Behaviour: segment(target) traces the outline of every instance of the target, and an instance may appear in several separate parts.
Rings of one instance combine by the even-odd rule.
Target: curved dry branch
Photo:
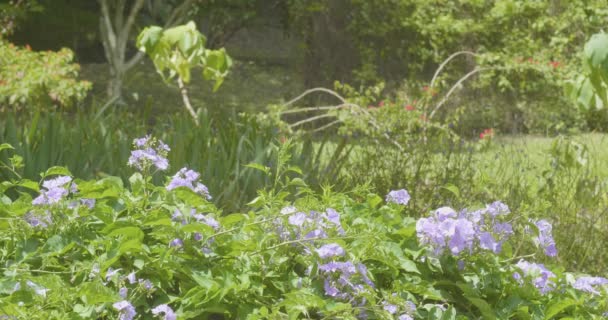
[[[322,119],[324,118],[335,117],[335,115],[327,114],[322,114],[324,115],[320,115],[304,119],[288,126],[292,129],[295,127],[302,125],[306,123],[313,122],[316,120]]]
[[[447,59],[442,62],[436,71],[430,83],[429,87],[433,88],[436,80],[440,73],[447,64],[452,60],[457,57],[461,55],[470,55],[475,57],[479,55],[471,51],[458,51],[449,56]]]
[[[342,104],[341,105],[333,106],[325,106],[311,107],[288,110],[282,111],[281,110],[280,114],[290,114],[295,113],[312,111],[327,110],[333,110],[338,109],[345,105]]]
[[[346,104],[347,103],[345,99],[337,93],[334,91],[326,88],[320,87],[316,87],[318,88],[309,89],[304,92],[297,97],[284,104],[285,107],[290,105],[300,100],[306,96],[313,93],[318,92],[324,92],[329,94],[337,98],[342,101],[342,103]]]
[[[455,90],[465,81],[474,75],[482,71],[490,70],[495,69],[499,69],[501,68],[493,67],[486,67],[484,68],[476,68],[468,73],[457,81],[451,88],[448,92],[437,105],[430,114],[428,118],[430,120],[431,120],[437,111],[446,103],[448,99]]]
[[[334,106],[313,107],[297,109],[292,111],[285,111],[281,113],[289,113],[304,112],[300,110],[310,111],[315,110],[330,110],[345,107],[352,107],[351,112],[356,110],[360,113],[368,116],[368,123],[373,127],[380,132],[382,131],[380,127],[375,120],[373,116],[370,112],[358,105],[353,103],[347,102],[345,98],[344,98],[336,92],[326,88],[319,87],[307,90],[298,96],[283,105],[285,107],[293,104],[310,94],[317,92],[321,92],[329,94],[340,100],[342,104]],[[291,125],[290,128],[322,118],[334,117],[336,116],[326,114],[305,119]],[[398,142],[390,137],[387,133],[383,133],[382,135],[402,152],[405,150]],[[343,121],[337,120],[322,127],[316,129],[312,132],[316,132],[334,125]]]
[[[333,121],[325,125],[310,131],[312,133],[321,131],[326,129],[332,126],[337,124],[342,123],[342,120],[338,120],[340,119]]]

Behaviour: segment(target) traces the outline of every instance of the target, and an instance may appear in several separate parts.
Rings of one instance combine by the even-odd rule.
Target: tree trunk
[[[127,60],[126,54],[127,46],[129,42],[131,31],[137,16],[144,6],[144,0],[135,0],[131,8],[126,11],[126,0],[98,0],[101,8],[100,28],[102,41],[106,58],[110,67],[110,80],[108,84],[107,91],[108,97],[122,102],[122,91],[123,79],[126,73],[138,62],[144,57],[143,53],[139,52]],[[184,0],[181,4],[176,6],[171,13],[165,24],[165,28],[181,23],[186,16],[186,11],[196,0]]]

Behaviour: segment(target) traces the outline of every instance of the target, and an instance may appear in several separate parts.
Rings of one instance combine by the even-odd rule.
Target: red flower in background
[[[378,107],[383,107],[384,105],[384,101],[380,101],[378,104]]]
[[[562,64],[558,61],[552,61],[548,63],[550,64],[549,65],[553,67],[554,69],[560,67],[561,65]]]
[[[407,111],[411,111],[415,110],[415,107],[413,105],[409,104],[405,106],[405,108]]]
[[[485,129],[484,131],[480,133],[479,137],[481,138],[479,139],[492,138],[494,136],[494,132],[492,128],[488,128],[490,129]]]

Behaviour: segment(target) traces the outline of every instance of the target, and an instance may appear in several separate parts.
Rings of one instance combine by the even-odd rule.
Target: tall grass
[[[200,172],[202,180],[208,187],[217,205],[227,211],[236,211],[242,209],[246,203],[255,197],[257,191],[267,186],[270,180],[264,173],[246,166],[251,163],[258,163],[272,168],[276,160],[276,145],[281,143],[274,128],[261,124],[255,116],[228,111],[212,115],[201,114],[201,126],[195,126],[190,118],[182,113],[153,116],[148,110],[132,111],[102,109],[85,111],[79,110],[74,113],[54,113],[30,116],[20,116],[9,113],[0,117],[0,143],[9,143],[15,147],[15,153],[23,157],[25,165],[21,173],[23,177],[38,181],[41,172],[52,166],[66,166],[76,178],[84,179],[107,176],[120,176],[125,182],[134,171],[126,165],[132,148],[132,139],[150,134],[161,139],[172,148],[168,157],[170,164],[169,175],[186,166]],[[293,151],[292,164],[302,169],[304,179],[316,186],[336,178],[340,169],[339,161],[344,161],[346,140],[337,145],[329,142],[330,137],[306,137],[298,140]],[[157,174],[154,178],[156,183],[163,183],[164,176]],[[0,180],[9,178],[8,173],[0,171]],[[7,154],[0,154],[0,159],[6,160]]]
[[[15,152],[24,157],[23,177],[39,180],[39,173],[54,165],[67,166],[76,177],[85,179],[100,176],[112,175],[121,177],[125,182],[134,171],[126,165],[132,146],[133,139],[149,133],[165,141],[172,149],[169,156],[171,174],[184,166],[200,171],[204,182],[209,188],[217,203],[230,210],[237,210],[245,202],[255,195],[257,189],[264,186],[266,177],[260,173],[244,166],[250,162],[267,163],[272,160],[272,144],[275,138],[271,128],[261,127],[253,117],[229,113],[219,117],[201,116],[201,127],[194,126],[191,119],[181,114],[150,118],[145,113],[111,112],[100,118],[92,112],[79,112],[72,114],[53,114],[39,115],[26,119],[19,118],[12,114],[7,114],[0,122],[0,143],[7,142],[15,147]],[[156,182],[163,182],[161,176],[157,175]]]

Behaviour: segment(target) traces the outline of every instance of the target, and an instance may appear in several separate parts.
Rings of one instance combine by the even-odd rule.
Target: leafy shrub
[[[5,276],[0,280],[2,311],[6,316],[24,318],[110,318],[161,317],[165,319],[210,317],[259,319],[294,318],[466,319],[471,318],[499,319],[512,318],[549,319],[566,316],[598,320],[605,311],[606,278],[581,276],[530,261],[537,254],[557,255],[550,224],[544,220],[528,222],[514,219],[506,205],[500,202],[459,211],[446,207],[433,210],[430,216],[416,220],[411,217],[410,197],[406,190],[394,190],[385,200],[361,187],[345,194],[326,191],[318,195],[299,182],[294,193],[287,192],[294,181],[285,177],[288,169],[285,156],[279,158],[273,188],[260,191],[249,212],[225,214],[219,211],[196,188],[204,182],[194,170],[183,170],[162,186],[152,185],[153,168],[164,169],[164,154],[170,147],[150,137],[135,140],[130,164],[141,171],[130,176],[128,188],[116,177],[87,181],[72,179],[66,168],[54,167],[42,174],[42,184],[16,177],[1,184],[0,212],[1,244],[0,258]],[[532,255],[520,250],[534,246],[538,247]],[[287,154],[291,144],[287,142],[280,153]],[[12,148],[4,143],[0,149],[6,152]],[[10,190],[20,191],[9,198]]]
[[[48,110],[50,106],[67,108],[84,99],[92,86],[89,82],[76,80],[79,70],[79,65],[72,63],[73,53],[68,49],[63,49],[57,52],[33,52],[29,46],[21,48],[4,41],[0,41],[0,110],[9,108],[32,112],[40,110]]]

